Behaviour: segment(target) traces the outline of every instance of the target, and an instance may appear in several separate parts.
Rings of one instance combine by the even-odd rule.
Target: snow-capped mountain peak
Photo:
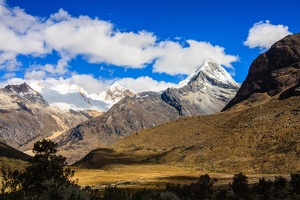
[[[101,99],[109,103],[111,106],[123,98],[123,97],[128,96],[132,96],[136,93],[135,92],[122,86],[117,82],[116,82],[112,84],[107,90],[102,92],[103,93],[98,94],[98,99]]]
[[[108,88],[113,91],[115,90],[118,91],[126,89],[117,82],[115,82]]]
[[[179,83],[177,87],[182,87],[191,83],[199,78],[200,74],[202,75],[201,80],[221,84],[230,85],[234,87],[239,87],[239,86],[230,75],[221,65],[210,59],[208,59],[202,64],[200,68],[199,68],[192,74],[184,80]]]
[[[44,85],[42,83],[38,82],[34,82],[30,84],[30,87],[35,91],[40,93],[44,87]]]

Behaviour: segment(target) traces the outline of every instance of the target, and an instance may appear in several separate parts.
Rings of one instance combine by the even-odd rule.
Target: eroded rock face
[[[275,43],[267,52],[260,55],[255,59],[251,65],[247,76],[241,87],[234,98],[225,106],[223,110],[226,110],[243,101],[249,98],[252,94],[259,93],[266,93],[270,96],[273,96],[295,85],[299,82],[300,76],[300,33],[296,34],[290,35]]]

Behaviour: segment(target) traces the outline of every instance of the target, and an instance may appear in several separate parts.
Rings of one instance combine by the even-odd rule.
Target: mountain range
[[[178,88],[169,88],[161,93],[151,92],[145,92],[139,93],[133,96],[127,96],[122,99],[111,107],[107,112],[100,116],[91,119],[69,130],[57,137],[54,141],[58,142],[62,154],[68,158],[68,162],[72,163],[76,161],[92,150],[100,146],[107,146],[131,134],[147,128],[154,127],[164,123],[169,122],[184,116],[192,116],[204,114],[208,114],[220,111],[234,96],[239,86],[224,69],[218,64],[208,59],[197,71],[182,82]]]
[[[131,134],[140,130],[156,126],[163,123],[172,121],[180,117],[212,113],[220,111],[234,96],[239,86],[223,68],[218,64],[208,59],[197,71],[179,84],[178,88],[170,88],[159,93],[150,91],[146,92],[135,93],[129,89],[125,89],[116,82],[109,89],[104,92],[96,94],[88,94],[79,86],[66,84],[58,85],[52,85],[48,83],[33,83],[29,86],[25,83],[21,85],[11,85],[7,86],[2,90],[2,94],[7,96],[7,105],[12,106],[5,111],[9,114],[10,118],[6,119],[4,113],[0,120],[3,125],[2,133],[0,139],[4,142],[14,147],[24,151],[29,150],[34,142],[42,138],[48,138],[58,142],[61,148],[61,153],[68,157],[70,163],[74,162],[81,158],[90,151],[100,146],[106,146]],[[17,106],[12,107],[14,101],[12,98],[18,99]],[[11,118],[17,119],[12,122]],[[28,122],[24,119],[30,119]]]
[[[277,42],[266,52],[261,54],[254,60],[249,69],[249,74],[235,96],[225,107],[222,112],[212,114],[181,118],[169,123],[165,123],[158,126],[140,131],[114,143],[106,148],[99,148],[86,155],[82,160],[78,161],[75,165],[87,168],[100,168],[108,165],[129,164],[165,164],[175,166],[193,167],[201,171],[228,173],[237,173],[242,171],[247,174],[262,174],[267,173],[282,174],[297,173],[300,169],[300,147],[299,143],[300,137],[300,59],[300,33],[288,36]]]
[[[0,123],[1,127],[0,132],[0,141],[4,142],[9,145],[20,150],[26,151],[31,149],[34,142],[45,137],[51,139],[56,137],[60,134],[68,129],[93,117],[100,115],[107,110],[116,102],[126,95],[134,95],[134,92],[121,86],[116,82],[104,92],[90,95],[80,87],[76,85],[60,84],[62,85],[53,85],[49,83],[44,83],[36,82],[29,85],[25,83],[20,85],[8,85],[0,90],[0,94],[1,98],[0,103],[0,113]]]

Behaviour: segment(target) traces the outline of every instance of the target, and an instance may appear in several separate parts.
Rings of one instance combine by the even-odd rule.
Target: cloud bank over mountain
[[[184,77],[190,75],[207,59],[212,59],[221,65],[231,70],[230,74],[235,74],[232,63],[239,61],[239,56],[226,53],[225,47],[206,41],[177,37],[173,40],[169,39],[164,39],[150,31],[141,29],[136,31],[120,29],[110,21],[104,20],[86,15],[73,16],[62,8],[48,16],[33,16],[20,7],[10,7],[5,0],[0,0],[0,85],[15,84],[20,84],[24,82],[41,81],[60,82],[79,85],[90,93],[106,90],[115,80],[137,92],[149,89],[157,91],[177,85],[170,80],[158,79],[153,75],[163,74],[172,77]],[[249,31],[248,39],[243,44],[252,48],[258,47],[263,49],[268,47],[276,40],[289,33],[287,26],[279,25],[273,25],[267,21],[255,23]],[[140,70],[150,68],[147,72],[136,75],[131,75],[119,77],[107,77],[94,75],[93,71],[87,72],[80,72],[86,66],[73,66],[76,60],[81,59],[86,63],[93,64],[89,67],[110,72],[112,67],[125,70]],[[57,57],[49,59],[53,54]]]

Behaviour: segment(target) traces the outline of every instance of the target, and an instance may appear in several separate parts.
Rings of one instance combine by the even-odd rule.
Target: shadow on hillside
[[[109,148],[100,148],[91,152],[79,161],[73,164],[73,166],[94,169],[98,168],[102,168],[109,165],[128,165],[146,163],[147,157],[150,156],[149,154],[145,155],[134,155],[129,153],[119,152]]]

